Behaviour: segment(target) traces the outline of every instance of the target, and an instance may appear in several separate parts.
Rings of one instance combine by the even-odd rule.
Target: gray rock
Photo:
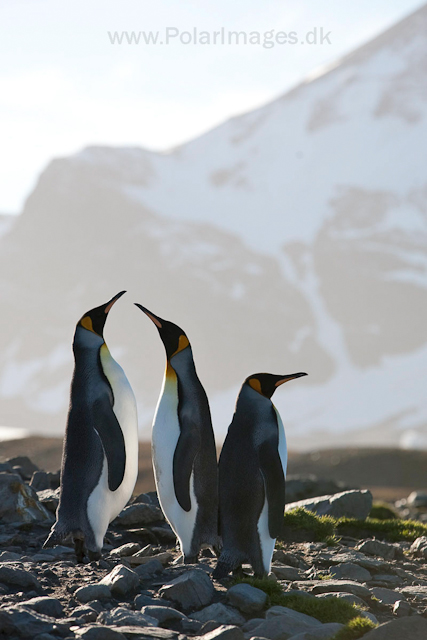
[[[30,610],[20,606],[0,607],[0,633],[11,636],[17,636],[27,638],[33,638],[38,634],[51,632],[57,624],[57,620]]]
[[[423,558],[427,558],[427,538],[426,536],[422,536],[418,538],[412,543],[412,544],[410,548],[411,553],[415,555]]]
[[[292,610],[285,607],[273,607],[266,613],[266,620],[263,621],[249,632],[245,634],[245,637],[257,636],[271,640],[287,640],[293,636],[316,627],[322,626],[322,623],[312,617]]]
[[[301,572],[296,568],[284,565],[272,564],[271,571],[277,578],[279,580],[293,581],[301,579]]]
[[[383,604],[390,605],[402,599],[402,594],[401,594],[389,589],[381,587],[372,587],[371,590],[372,595],[377,599]]]
[[[371,510],[373,500],[371,492],[367,490],[353,490],[331,495],[327,495],[291,503],[286,505],[286,511],[302,507],[319,515],[329,515],[335,517],[349,517],[364,520],[369,514]]]
[[[391,574],[377,574],[370,582],[371,587],[389,587],[393,588],[401,585],[403,581],[399,576]]]
[[[413,585],[409,586],[405,586],[400,589],[401,593],[411,598],[415,598],[423,600],[427,598],[427,586],[417,585]]]
[[[40,583],[34,575],[27,571],[11,564],[0,565],[0,583],[8,585],[12,585],[24,588],[31,588],[36,591],[40,591],[41,587]]]
[[[423,507],[427,507],[427,493],[420,491],[414,491],[407,497],[407,505],[416,508]]]
[[[245,624],[245,619],[237,609],[225,605],[221,603],[214,603],[191,615],[190,618],[197,620],[203,623],[210,621],[214,621],[224,625],[235,625],[240,626]]]
[[[157,627],[157,620],[153,617],[146,615],[141,612],[131,611],[124,607],[118,607],[108,612],[104,612],[100,613],[97,622],[98,622],[104,625],[113,626],[140,626],[142,627],[149,626]]]
[[[115,595],[124,596],[138,588],[140,579],[138,574],[134,571],[123,565],[118,565],[100,581],[100,585],[105,585],[110,588],[111,592]]]
[[[24,480],[30,480],[34,472],[38,471],[38,467],[26,456],[17,456],[5,461],[15,472],[19,473]]]
[[[126,640],[126,636],[119,632],[113,629],[109,629],[108,627],[96,626],[89,626],[82,629],[78,629],[76,632],[77,636],[83,640]]]
[[[0,563],[8,562],[19,561],[21,557],[21,555],[16,553],[7,551],[4,551],[0,553]]]
[[[369,620],[375,624],[379,624],[378,620],[374,614],[370,612],[365,610],[366,611],[361,611],[359,615],[364,618],[368,619]]]
[[[37,491],[38,500],[48,511],[54,514],[56,513],[58,507],[60,495],[60,488],[54,489],[50,489],[41,490]]]
[[[335,636],[343,627],[344,625],[337,623],[328,623],[314,629],[304,632],[291,637],[290,640],[329,640]]]
[[[363,640],[402,640],[406,638],[409,640],[426,640],[427,636],[427,620],[419,615],[415,616],[405,617],[385,623],[370,631],[365,635],[363,636]]]
[[[331,564],[339,564],[345,562],[351,562],[360,566],[370,571],[377,571],[386,569],[389,567],[389,563],[385,562],[384,560],[380,560],[369,557],[358,551],[350,550],[342,553],[331,555],[330,560]]]
[[[200,569],[193,569],[181,575],[163,586],[159,591],[160,596],[176,603],[185,610],[198,609],[210,604],[214,596],[214,587],[211,580],[207,574]]]
[[[371,580],[371,576],[370,572],[362,567],[350,562],[346,562],[348,563],[343,563],[331,568],[330,573],[335,579],[342,580],[351,580],[359,582],[366,582]]]
[[[136,525],[145,525],[164,520],[163,514],[160,508],[151,504],[137,503],[125,508],[119,515],[114,522],[123,526]]]
[[[357,546],[357,550],[365,554],[377,556],[381,557],[388,560],[394,559],[396,554],[397,549],[393,545],[373,539],[371,539],[363,542]]]
[[[98,616],[98,612],[92,607],[87,605],[82,605],[75,608],[72,612],[72,617],[83,621],[86,623],[95,622]]]
[[[111,556],[124,557],[130,556],[137,553],[140,549],[140,545],[137,543],[129,543],[121,545],[121,546],[111,550],[110,553]]]
[[[303,570],[309,569],[310,565],[303,559],[297,555],[293,553],[287,552],[281,549],[276,549],[273,554],[273,561],[280,563],[283,565],[289,566]]]
[[[58,599],[52,597],[44,596],[39,596],[41,597],[36,597],[21,603],[22,605],[31,609],[39,613],[44,614],[48,616],[56,618],[60,618],[64,615],[63,611],[63,607],[61,603]]]
[[[245,613],[250,614],[254,614],[263,610],[266,605],[267,599],[267,594],[263,591],[245,583],[233,585],[227,592],[227,597],[230,603]]]
[[[333,480],[318,479],[315,475],[304,476],[292,475],[286,477],[286,502],[288,503],[310,498],[342,492],[351,488],[355,489],[358,487],[347,487],[344,483]]]
[[[365,601],[361,599],[361,598],[350,593],[340,592],[331,592],[329,593],[319,594],[314,597],[321,599],[324,598],[328,598],[332,597],[339,598],[348,602],[355,605],[361,605],[365,606],[366,605]]]
[[[411,606],[407,601],[403,600],[399,600],[394,603],[393,608],[393,614],[397,616],[398,617],[403,617],[411,615],[412,611],[412,607]]]
[[[144,594],[140,594],[134,597],[134,603],[135,609],[141,609],[145,606],[157,606],[166,607],[168,606],[167,602],[163,599],[158,598],[149,596]]]
[[[4,522],[12,523],[17,522],[36,522],[51,521],[52,517],[44,507],[38,500],[36,492],[31,488],[24,484],[20,476],[16,474],[0,473],[0,519]]]
[[[366,587],[356,582],[352,581],[324,580],[322,581],[314,581],[312,584],[312,591],[314,594],[331,592],[336,591],[341,591],[353,594],[361,598],[370,598],[370,590]]]
[[[158,624],[162,624],[168,621],[173,620],[182,620],[187,618],[184,614],[177,610],[171,607],[162,606],[154,605],[147,605],[142,607],[141,613],[145,615],[155,619]]]
[[[111,599],[111,591],[109,587],[105,584],[93,583],[81,587],[75,591],[74,595],[75,599],[82,603],[86,603],[95,600],[107,600]]]
[[[53,473],[49,472],[41,471],[35,471],[32,475],[31,480],[29,484],[36,492],[51,489],[58,489],[60,482],[60,472]]]
[[[138,566],[133,569],[138,576],[143,579],[145,578],[149,578],[155,575],[163,572],[164,568],[160,561],[154,559],[146,563]]]
[[[244,635],[240,628],[235,626],[229,625],[222,625],[214,630],[202,636],[203,640],[244,640]]]
[[[172,631],[158,627],[123,626],[124,627],[102,627],[106,629],[112,629],[121,632],[124,636],[130,640],[148,640],[152,639],[157,640],[178,640],[179,636],[177,632]]]

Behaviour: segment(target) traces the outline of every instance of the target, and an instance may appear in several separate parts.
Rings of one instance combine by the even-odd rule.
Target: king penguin
[[[276,539],[281,532],[285,503],[285,482],[287,462],[287,451],[285,433],[281,418],[271,399],[276,388],[287,381],[306,375],[302,373],[281,376],[265,373],[257,373],[248,377],[243,384],[238,396],[234,414],[221,453],[219,463],[219,528],[223,544],[223,549],[212,577],[219,579],[225,577],[229,572],[240,568],[242,563],[249,561],[257,578],[269,573]]]
[[[178,326],[155,315],[140,304],[136,304],[152,321],[157,328],[166,351],[167,361],[163,384],[153,422],[152,435],[152,458],[157,492],[161,507],[177,537],[186,563],[197,562],[202,543],[218,549],[218,475],[216,450],[208,399],[196,372],[191,345],[184,331]]]
[[[111,356],[103,337],[103,331],[107,316],[113,305],[126,292],[122,291],[107,303],[89,311],[77,323],[73,345],[75,365],[71,386],[70,405],[63,449],[60,497],[56,521],[44,546],[52,546],[72,535],[78,561],[82,562],[86,547],[90,559],[99,559],[108,524],[119,514],[130,498],[136,482],[138,469],[138,433],[136,403],[132,389],[122,369]]]

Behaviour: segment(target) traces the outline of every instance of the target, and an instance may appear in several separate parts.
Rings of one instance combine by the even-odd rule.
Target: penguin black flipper
[[[126,463],[126,454],[124,437],[122,430],[115,414],[112,408],[111,401],[107,394],[104,394],[94,402],[95,423],[94,427],[100,438],[107,459],[108,467],[108,484],[110,491],[115,491],[121,484],[124,478]]]
[[[190,484],[190,479],[194,464],[195,458],[199,451],[200,447],[200,432],[196,423],[188,418],[180,414],[180,424],[181,432],[175,450],[173,460],[173,479],[176,499],[183,510],[187,512],[191,511]]]
[[[262,443],[259,448],[259,459],[261,472],[263,476],[268,506],[268,525],[271,538],[277,538],[281,534],[283,526],[283,518],[285,506],[285,478],[281,461],[278,450],[277,440],[273,438],[269,438]]]

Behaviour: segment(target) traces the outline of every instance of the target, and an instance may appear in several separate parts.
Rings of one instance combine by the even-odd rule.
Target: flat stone
[[[249,614],[255,614],[263,610],[266,605],[267,599],[267,594],[263,591],[245,583],[233,585],[227,592],[227,597],[230,603],[244,613]]]
[[[120,546],[110,551],[110,555],[116,557],[124,557],[131,556],[136,553],[140,550],[140,545],[137,543],[128,543]]]
[[[427,586],[417,585],[407,586],[401,588],[400,591],[403,594],[411,598],[423,599],[427,599]]]
[[[333,597],[341,599],[346,601],[354,605],[361,605],[365,606],[366,605],[365,601],[361,599],[361,598],[350,593],[342,592],[331,592],[329,593],[319,594],[314,597],[319,598],[328,598]]]
[[[89,626],[81,629],[77,629],[75,632],[78,638],[85,640],[126,640],[126,636],[119,631],[98,625],[94,626]]]
[[[350,562],[339,564],[330,569],[330,573],[335,579],[342,580],[351,580],[359,582],[365,582],[371,580],[371,575],[369,571],[358,565]]]
[[[3,522],[12,523],[18,522],[25,523],[52,521],[51,515],[38,500],[37,493],[30,487],[24,483],[18,474],[0,473],[0,518]]]
[[[345,625],[338,623],[328,623],[324,624],[320,627],[304,632],[291,637],[290,640],[329,640],[335,636]]]
[[[366,587],[354,581],[323,580],[321,581],[312,581],[312,593],[316,594],[337,591],[347,592],[362,598],[370,597],[370,590]]]
[[[138,594],[134,599],[134,603],[135,609],[141,609],[145,606],[153,606],[168,607],[168,603],[163,599],[158,598],[149,596],[144,594]]]
[[[34,575],[27,571],[11,564],[0,565],[0,583],[26,588],[31,588],[36,591],[40,591],[41,587],[40,583]]]
[[[371,539],[363,542],[357,546],[357,550],[365,554],[369,555],[378,556],[383,558],[387,560],[391,560],[395,558],[397,549],[392,545],[388,543],[373,539]]]
[[[337,518],[344,517],[354,518],[362,520],[367,518],[372,507],[373,498],[371,492],[367,490],[355,490],[351,491],[346,491],[331,495],[326,495],[314,498],[291,503],[286,505],[285,512],[298,508],[304,508],[319,515],[329,515]]]
[[[141,612],[131,611],[124,607],[118,607],[108,612],[104,612],[100,613],[97,622],[109,626],[140,626],[144,627],[149,626],[157,627],[158,621],[153,617],[146,615]]]
[[[173,620],[180,620],[188,618],[184,614],[177,610],[171,607],[162,606],[154,605],[146,605],[141,608],[141,613],[150,617],[156,619],[158,624],[162,624],[168,621]]]
[[[51,632],[57,624],[57,620],[53,618],[43,615],[20,606],[0,607],[0,632],[8,636],[17,636],[27,638],[33,638],[39,634]]]
[[[44,596],[39,596],[23,602],[22,601],[21,605],[29,608],[39,613],[44,614],[48,616],[56,618],[60,618],[64,615],[62,603],[57,599],[52,597]]]
[[[83,586],[76,590],[74,594],[75,599],[82,603],[86,603],[95,600],[109,600],[112,596],[110,588],[106,584],[94,583]]]
[[[138,588],[140,579],[138,574],[123,565],[118,565],[100,581],[100,585],[105,585],[110,588],[111,592],[115,595],[124,596]]]
[[[271,572],[280,580],[293,581],[301,579],[301,572],[296,568],[284,565],[273,564],[271,568]]]
[[[185,610],[195,609],[199,609],[207,605],[212,601],[215,591],[211,580],[207,574],[200,569],[194,569],[188,571],[165,585],[159,590],[159,594],[162,598],[166,598],[176,603]]]
[[[371,590],[372,595],[376,598],[383,604],[390,605],[402,599],[402,594],[386,588],[380,587],[372,587]]]
[[[287,640],[293,636],[313,628],[322,626],[322,623],[312,617],[285,607],[276,606],[269,609],[266,614],[266,619],[256,626],[250,632],[245,634],[246,639],[255,636],[274,640]]]
[[[214,603],[191,615],[190,618],[197,620],[203,623],[210,621],[214,621],[224,625],[235,625],[240,626],[245,624],[246,620],[237,609],[225,605],[221,603]]]
[[[391,621],[381,625],[375,629],[371,630],[367,634],[363,636],[363,640],[403,640],[407,638],[409,640],[426,640],[427,636],[427,620],[421,616],[415,615],[416,616],[405,617]]]
[[[149,578],[164,571],[163,570],[163,566],[158,560],[154,559],[150,559],[150,561],[145,564],[138,565],[133,569],[136,574],[141,578]]]
[[[371,579],[370,584],[373,588],[375,586],[384,587],[396,587],[401,585],[403,581],[399,576],[392,574],[377,574]]]
[[[30,480],[34,472],[38,471],[38,467],[26,456],[17,456],[7,460],[6,463],[13,469],[20,474],[22,478],[26,480]]]
[[[174,640],[179,638],[179,633],[158,627],[122,626],[124,627],[103,627],[120,631],[124,636],[130,640],[149,640],[153,639],[158,640]]]
[[[73,610],[71,614],[73,618],[77,618],[87,623],[91,622],[95,622],[98,616],[98,612],[92,607],[87,605],[80,605]]]
[[[173,558],[173,554],[169,552],[164,552],[151,556],[147,556],[133,555],[128,557],[127,559],[133,567],[134,566],[146,564],[154,560],[159,562],[163,565],[167,565]]]
[[[377,571],[386,569],[389,567],[389,563],[375,558],[369,557],[359,551],[349,550],[347,552],[331,555],[330,560],[331,564],[337,564],[351,562],[360,566],[370,571]]]
[[[202,636],[203,640],[244,640],[244,635],[240,628],[235,626],[229,625],[222,625],[214,630]]]
[[[118,515],[114,522],[123,526],[141,525],[145,525],[164,520],[163,514],[160,508],[152,504],[136,503],[127,507]]]

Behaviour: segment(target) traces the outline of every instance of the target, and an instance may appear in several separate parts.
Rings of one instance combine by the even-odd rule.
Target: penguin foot
[[[232,574],[234,577],[238,577],[240,578],[244,576],[243,568],[241,564],[240,566],[236,567],[232,572]]]
[[[189,556],[184,556],[184,564],[196,564],[198,561],[198,553],[197,555]]]
[[[96,551],[88,550],[88,555],[89,559],[91,562],[100,560],[101,558],[101,553],[98,551]]]
[[[78,564],[83,563],[83,562],[85,554],[85,549],[84,540],[81,538],[74,538],[74,544],[75,552],[77,559]]]

